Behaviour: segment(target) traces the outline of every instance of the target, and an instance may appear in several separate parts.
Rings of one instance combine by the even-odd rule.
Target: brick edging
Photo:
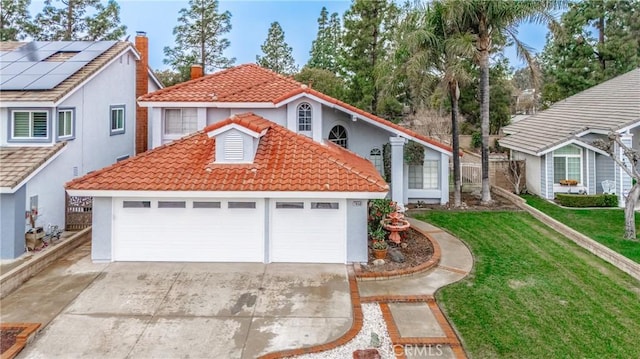
[[[22,331],[16,336],[16,340],[14,344],[3,353],[0,357],[0,359],[11,359],[15,357],[26,345],[29,338],[41,325],[40,323],[0,323],[0,329],[11,328],[22,328]]]
[[[636,279],[640,281],[640,264],[635,262],[602,244],[579,232],[569,227],[543,212],[527,204],[524,199],[501,188],[494,188],[502,196],[510,200],[520,208],[524,210],[549,227],[558,232],[589,252],[612,265]]]
[[[410,228],[421,234],[432,244],[433,250],[433,255],[429,260],[414,267],[383,272],[365,272],[361,270],[359,265],[355,266],[354,267],[356,278],[360,280],[385,280],[394,278],[410,276],[430,270],[438,265],[441,259],[441,249],[438,242],[432,238],[429,234],[413,225]]]
[[[363,324],[363,316],[359,292],[355,272],[353,267],[348,267],[348,277],[352,308],[352,324],[349,330],[339,338],[327,343],[301,348],[285,350],[269,353],[259,357],[259,359],[276,359],[306,354],[311,353],[315,353],[329,350],[346,344],[350,341],[355,338],[362,328]]]

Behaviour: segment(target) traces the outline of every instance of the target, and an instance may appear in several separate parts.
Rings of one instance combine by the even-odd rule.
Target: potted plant
[[[387,254],[388,245],[385,239],[386,233],[382,226],[378,226],[378,227],[370,231],[369,235],[372,241],[372,247],[375,259],[384,259]]]

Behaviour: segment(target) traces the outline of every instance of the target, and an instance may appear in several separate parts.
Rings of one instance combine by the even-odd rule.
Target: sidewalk
[[[458,338],[434,299],[435,292],[440,288],[462,279],[471,271],[473,264],[473,257],[467,246],[457,238],[439,228],[424,222],[409,218],[411,225],[429,236],[441,246],[441,259],[439,265],[430,271],[408,277],[403,277],[386,280],[377,280],[359,281],[358,285],[361,302],[376,302],[380,305],[394,348],[403,348],[406,358],[426,358],[430,357],[447,358],[467,358]]]

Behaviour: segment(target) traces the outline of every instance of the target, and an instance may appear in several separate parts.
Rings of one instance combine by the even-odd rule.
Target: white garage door
[[[327,263],[346,263],[346,200],[288,200],[284,201],[273,199],[270,211],[272,219],[270,240],[271,244],[271,262],[304,262]]]
[[[264,199],[220,200],[205,199],[199,200],[170,199],[164,200],[134,199],[116,198],[114,202],[113,259],[117,261],[143,261],[264,262]]]

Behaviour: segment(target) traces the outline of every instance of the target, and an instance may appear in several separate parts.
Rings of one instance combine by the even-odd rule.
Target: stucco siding
[[[113,208],[113,199],[110,197],[94,197],[93,202],[92,227],[92,248],[91,255],[92,261],[99,262],[110,262],[112,259],[112,230]]]
[[[282,126],[286,127],[286,120],[287,114],[285,106],[280,108],[263,109],[261,108],[234,108],[230,109],[230,116],[237,114],[241,114],[249,112],[253,113],[257,115],[265,118]],[[226,119],[229,116],[222,118],[218,119],[218,121]]]
[[[0,253],[0,259],[12,259],[21,255],[25,250],[25,229],[24,224],[26,223],[25,216],[26,207],[25,200],[25,186],[23,186],[12,194],[0,194],[0,234],[1,238]]]
[[[515,160],[524,160],[526,168],[526,187],[529,192],[543,197],[541,190],[545,185],[544,160],[544,156],[542,157],[535,156],[513,150],[512,153],[512,158]]]
[[[368,262],[367,231],[367,207],[368,203],[367,199],[357,200],[347,199],[347,262],[355,263],[356,262]]]

